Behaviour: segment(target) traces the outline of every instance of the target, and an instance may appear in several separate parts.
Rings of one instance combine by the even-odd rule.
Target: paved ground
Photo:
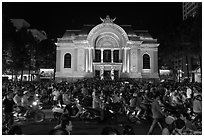
[[[101,132],[103,128],[107,126],[111,126],[115,128],[121,133],[122,133],[122,124],[125,124],[130,125],[134,128],[135,134],[140,135],[146,135],[150,126],[151,122],[136,123],[134,124],[128,122],[127,118],[123,117],[121,117],[120,119],[119,117],[119,122],[115,124],[102,123],[90,122],[85,122],[75,119],[74,118],[72,122],[73,124],[73,130],[72,135],[100,135]],[[41,123],[24,123],[22,126],[23,131],[25,135],[48,135],[49,131],[55,126],[56,126],[57,122],[54,120],[52,120],[53,117],[51,109],[43,109],[43,112],[44,110],[46,117],[45,115],[46,120]],[[162,134],[157,125],[153,134],[157,135]]]

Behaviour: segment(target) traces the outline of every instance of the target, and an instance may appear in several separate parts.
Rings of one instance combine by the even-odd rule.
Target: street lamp
[[[188,82],[189,80],[189,72],[188,63],[188,59],[186,55],[186,64],[187,70]]]

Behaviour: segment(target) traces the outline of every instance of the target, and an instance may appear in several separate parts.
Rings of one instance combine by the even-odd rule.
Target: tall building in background
[[[189,17],[194,17],[196,13],[196,9],[198,8],[199,4],[202,4],[198,2],[184,2],[183,5],[183,20],[185,20]]]

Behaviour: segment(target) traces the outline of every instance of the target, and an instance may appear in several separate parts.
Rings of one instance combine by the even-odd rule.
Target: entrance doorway
[[[111,71],[107,70],[105,70],[104,73],[104,79],[111,79]]]
[[[100,70],[95,70],[95,77],[100,78]]]
[[[114,70],[114,79],[118,79],[119,77],[119,71],[118,70]]]

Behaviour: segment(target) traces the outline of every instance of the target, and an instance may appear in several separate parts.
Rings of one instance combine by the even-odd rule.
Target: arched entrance
[[[99,77],[102,79],[113,79],[117,77],[120,77],[120,72],[122,69],[123,55],[123,51],[126,46],[128,39],[127,35],[123,29],[119,26],[110,21],[112,19],[108,18],[107,18],[103,20],[104,22],[98,25],[91,30],[87,38],[88,41],[91,49],[92,49],[93,61],[93,68],[94,76]]]

